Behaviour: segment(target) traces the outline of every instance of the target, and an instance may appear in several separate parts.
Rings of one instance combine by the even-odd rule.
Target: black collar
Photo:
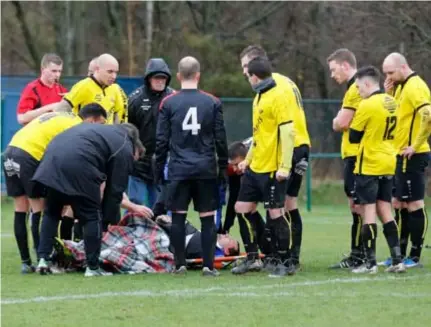
[[[353,86],[353,82],[354,84],[356,77],[356,73],[347,83],[347,89],[349,89],[352,84]]]
[[[406,80],[399,84],[403,87],[406,83],[407,83],[409,79],[413,77],[419,75],[415,72],[413,72],[413,73],[409,75],[406,79]]]
[[[90,75],[89,78],[90,78],[103,90],[107,87],[105,86],[104,86],[100,83],[99,82],[93,75]]]
[[[385,91],[381,89],[380,89],[378,90],[377,90],[371,94],[370,94],[369,98],[373,96],[378,94],[382,94],[386,92]]]

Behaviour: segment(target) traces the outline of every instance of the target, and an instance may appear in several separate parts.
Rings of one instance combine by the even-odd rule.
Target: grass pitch
[[[23,275],[19,274],[20,262],[13,234],[13,211],[11,203],[2,201],[1,258],[1,319],[4,326],[12,327],[51,326],[73,327],[80,326],[106,327],[131,326],[256,326],[359,326],[371,324],[381,327],[388,326],[428,326],[431,320],[431,275],[430,268],[431,249],[424,249],[423,260],[426,268],[409,270],[406,274],[395,276],[384,273],[382,268],[377,276],[355,275],[347,271],[331,271],[326,268],[340,259],[342,254],[349,250],[350,218],[347,206],[316,206],[310,214],[302,210],[304,225],[302,260],[303,269],[296,276],[279,279],[271,279],[264,273],[252,273],[242,276],[234,276],[228,271],[222,271],[222,276],[215,279],[201,277],[199,272],[189,272],[187,276],[155,275],[119,275],[110,277],[86,278],[81,274],[71,274],[58,276]],[[387,247],[379,225],[377,256],[381,261],[389,255]],[[236,222],[233,233],[240,240]],[[191,219],[199,226],[197,219],[194,215]]]

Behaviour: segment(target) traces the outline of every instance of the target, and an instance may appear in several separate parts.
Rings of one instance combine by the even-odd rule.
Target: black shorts
[[[426,182],[426,170],[430,157],[430,153],[419,153],[412,156],[410,160],[404,158],[398,155],[395,176],[395,190],[394,195],[399,201],[408,202],[423,200],[425,196]]]
[[[196,180],[175,180],[169,181],[166,187],[166,205],[168,210],[175,211],[187,211],[191,200],[193,201],[195,211],[200,212],[208,212],[217,210],[219,207],[219,189],[217,179],[198,179]]]
[[[303,175],[299,174],[295,172],[295,165],[304,158],[308,164],[309,158],[309,145],[301,145],[293,149],[294,151],[292,161],[292,170],[291,174],[289,178],[287,187],[286,194],[291,197],[297,197],[302,183]]]
[[[31,180],[40,162],[23,150],[19,148],[11,146],[8,146],[3,155],[3,171],[4,171],[7,194],[12,197],[24,196],[25,195],[31,198],[42,198],[46,196],[45,188],[39,184]]]
[[[354,198],[355,204],[373,204],[379,201],[391,202],[393,182],[394,176],[391,175],[387,176],[355,175],[355,181]]]
[[[283,208],[287,185],[287,180],[279,182],[275,179],[275,173],[254,173],[251,169],[247,169],[241,180],[241,184],[238,197],[238,201],[243,202],[263,202],[265,209],[272,209]]]
[[[354,197],[355,183],[355,178],[354,171],[355,167],[356,157],[348,157],[344,158],[344,190],[347,197]]]

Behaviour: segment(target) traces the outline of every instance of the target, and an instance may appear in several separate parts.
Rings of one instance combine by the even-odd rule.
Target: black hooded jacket
[[[137,127],[140,133],[140,138],[146,149],[145,157],[135,163],[132,175],[137,177],[147,182],[152,182],[154,174],[152,160],[155,150],[157,121],[159,106],[161,101],[165,96],[175,91],[168,86],[171,79],[171,74],[167,64],[162,58],[151,58],[148,62],[144,79],[144,84],[131,93],[128,100],[128,121]],[[150,88],[149,78],[157,74],[163,74],[167,76],[167,81],[165,90],[161,92],[155,92]]]

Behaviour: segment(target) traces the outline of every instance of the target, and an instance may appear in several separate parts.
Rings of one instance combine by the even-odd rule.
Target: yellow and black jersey
[[[82,119],[72,113],[58,112],[49,112],[51,113],[46,113],[36,118],[19,130],[13,137],[9,145],[22,149],[28,153],[37,160],[40,161],[42,158],[48,145],[54,137],[67,129],[72,127],[82,122]]]
[[[73,107],[72,112],[78,115],[80,108],[91,103],[98,103],[107,111],[107,123],[112,125],[115,121],[115,116],[118,116],[119,122],[127,120],[127,98],[121,88],[118,84],[113,84],[107,87],[103,87],[92,75],[76,83],[68,93],[63,98]]]
[[[423,107],[431,104],[431,99],[430,90],[422,78],[415,73],[412,73],[402,84],[398,85],[395,91],[395,97],[397,104],[397,117],[398,123],[395,132],[394,146],[398,154],[401,154],[404,148],[408,146],[411,146],[419,132],[421,120],[419,112]],[[430,146],[426,140],[416,149],[416,153],[424,153],[430,151]]]
[[[375,175],[380,176],[387,175],[391,175],[395,174],[396,156],[393,145],[393,141],[397,124],[396,108],[397,106],[395,99],[389,95],[379,91],[372,94],[369,98],[362,100],[350,126],[349,137],[350,144],[359,144],[359,148],[354,173],[362,175]]]
[[[344,96],[342,104],[342,109],[352,110],[356,112],[362,100],[356,85],[355,80],[355,76],[347,83],[347,90]],[[343,159],[349,157],[356,156],[358,151],[358,144],[351,144],[349,141],[349,130],[344,131],[342,136],[341,151],[341,155]]]
[[[305,112],[304,112],[301,94],[296,84],[286,76],[277,73],[273,73],[272,76],[278,87],[286,89],[286,95],[289,102],[288,110],[290,110],[293,118],[295,134],[295,142],[294,146],[298,147],[302,145],[311,145],[310,139],[307,127]]]
[[[276,87],[274,82],[271,88],[256,95],[253,102],[253,142],[252,149],[253,153],[250,168],[257,173],[266,173],[278,171],[282,162],[282,153],[280,143],[279,126],[288,123],[293,123],[293,112],[289,109],[290,101],[285,95],[285,89]]]

